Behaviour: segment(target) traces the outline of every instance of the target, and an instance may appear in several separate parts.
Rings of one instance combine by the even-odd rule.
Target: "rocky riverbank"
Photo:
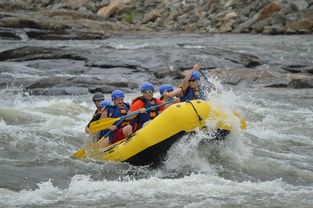
[[[96,0],[92,1],[84,0],[16,0],[12,1],[0,0],[0,36],[4,39],[20,39],[21,37],[14,32],[14,30],[23,28],[24,36],[30,39],[52,40],[77,39],[103,39],[116,32],[135,31],[155,32],[159,31],[209,33],[251,33],[274,34],[311,34],[313,30],[313,0],[299,0],[295,1],[281,0],[175,0],[168,1],[158,0]]]
[[[209,68],[206,75],[217,78],[222,84],[252,86],[302,88],[313,88],[312,49],[313,45],[311,35],[313,27],[313,0],[290,1],[280,0],[272,1],[268,0],[254,1],[233,0],[223,1],[212,0],[200,1],[171,1],[147,0],[143,1],[127,0],[103,0],[95,1],[79,0],[75,1],[45,0],[40,1],[30,0],[22,0],[8,1],[0,0],[0,39],[1,43],[0,56],[0,89],[10,86],[20,86],[30,93],[40,95],[81,94],[98,91],[109,93],[116,88],[121,88],[128,92],[136,92],[141,81],[150,81],[157,85],[164,83],[180,84],[186,69],[192,68],[193,64],[198,62]],[[238,35],[238,33],[285,34],[307,34],[300,36]],[[240,49],[245,45],[250,48]],[[230,35],[216,35],[226,33]]]

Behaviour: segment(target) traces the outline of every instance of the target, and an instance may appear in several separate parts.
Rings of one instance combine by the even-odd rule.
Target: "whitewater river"
[[[86,139],[84,128],[94,110],[91,95],[59,96],[30,96],[18,86],[0,90],[0,207],[200,207],[313,207],[313,89],[278,89],[255,87],[237,87],[226,89],[216,102],[217,104],[236,111],[247,121],[248,128],[245,132],[235,128],[227,141],[218,144],[211,142],[207,136],[201,132],[191,136],[186,136],[171,148],[162,164],[155,167],[138,167],[126,164],[91,160],[83,161],[70,158],[71,154],[81,147]],[[134,94],[129,94],[125,99],[129,101]]]

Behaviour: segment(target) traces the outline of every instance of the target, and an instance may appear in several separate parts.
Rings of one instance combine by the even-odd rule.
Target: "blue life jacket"
[[[108,114],[108,117],[114,118],[118,118],[126,115],[130,108],[130,105],[127,103],[123,103],[123,104],[122,108],[121,108],[117,106],[108,106],[106,110],[107,110]],[[127,120],[126,122],[122,122],[121,124],[117,126],[118,128],[121,127],[125,126],[129,123]]]
[[[206,98],[205,92],[200,85],[198,87],[199,91],[196,91],[189,86],[187,87],[186,91],[183,92],[182,95],[180,95],[178,96],[181,102],[183,102],[187,100],[194,100],[198,99],[205,100]]]
[[[160,111],[159,107],[157,107],[150,110],[149,110],[145,113],[141,113],[136,117],[136,121],[138,125],[136,129],[136,130],[140,130],[138,129],[142,128],[143,124],[148,121],[153,119],[158,115]],[[151,107],[157,105],[157,102],[155,98],[152,98],[152,101],[150,101],[142,97],[137,98],[140,99],[143,103],[144,101],[144,108],[146,108],[146,109]]]
[[[118,118],[126,115],[130,108],[130,105],[127,103],[123,103],[123,106],[121,108],[117,106],[108,106],[107,110],[108,114],[108,117],[114,118]],[[120,122],[118,121],[113,124],[116,125],[117,125],[117,129],[122,128],[131,123],[128,121],[124,121],[118,125],[116,124]],[[111,131],[109,134],[109,139],[112,144],[112,140],[115,133],[115,131]]]
[[[198,99],[198,97],[193,89],[189,86],[188,86],[186,90],[186,91],[183,92],[182,95],[179,96],[180,101],[183,102],[187,100],[193,100]]]
[[[118,118],[126,115],[130,108],[130,105],[127,103],[123,103],[123,107],[121,108],[117,106],[108,106],[104,109],[107,111],[108,117],[113,118]],[[108,132],[110,132],[108,136],[111,143],[112,143],[112,139],[115,133],[115,131],[111,131],[107,129],[101,131],[98,137],[98,139],[100,139],[104,136],[107,136]],[[117,129],[121,128],[131,123],[129,122],[131,121],[123,121],[123,122],[118,125],[117,124]],[[114,123],[114,125],[118,123],[120,121],[118,121]]]

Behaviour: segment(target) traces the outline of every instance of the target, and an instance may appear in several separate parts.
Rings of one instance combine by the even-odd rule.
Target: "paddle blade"
[[[95,133],[104,129],[106,129],[111,126],[117,121],[121,119],[122,118],[104,118],[99,120],[98,120],[90,123],[89,128],[89,129],[91,133]]]
[[[72,155],[73,158],[78,158],[82,159],[87,157],[93,157],[98,154],[99,144],[107,137],[102,137],[100,140],[95,143],[93,142],[89,142],[84,145],[81,149],[74,153]]]
[[[239,118],[240,122],[240,125],[241,129],[246,130],[247,129],[247,125],[245,120],[236,112],[234,112],[234,115]]]
[[[72,157],[77,158],[85,158],[86,156],[86,154],[84,148],[83,148],[79,150],[73,154],[72,153]]]

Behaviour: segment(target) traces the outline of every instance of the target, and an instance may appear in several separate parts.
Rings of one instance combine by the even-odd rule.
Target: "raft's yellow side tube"
[[[193,101],[174,104],[170,106],[153,120],[143,128],[138,131],[131,137],[127,139],[103,149],[100,149],[97,158],[101,160],[118,161],[123,162],[145,150],[156,145],[181,132],[186,133],[190,132],[199,127],[200,128],[204,127],[208,118],[214,119],[221,118],[225,119],[227,115],[221,112],[216,111],[212,112],[212,106],[208,103],[202,100],[193,100]],[[217,128],[222,128],[227,130],[231,130],[230,126],[224,123],[220,120],[217,124]]]
[[[175,104],[170,106],[148,124],[136,132],[129,138],[123,140],[108,147],[99,149],[97,144],[91,145],[87,157],[101,160],[121,162],[128,162],[132,164],[139,165],[148,164],[163,153],[178,139],[185,134],[191,132],[197,128],[201,128],[205,126],[207,121],[212,120],[216,128],[232,131],[239,124],[234,118],[239,119],[241,128],[246,130],[246,123],[237,113],[229,114],[219,109],[213,109],[212,105],[205,101],[201,100],[194,100]],[[80,154],[75,154],[75,158],[80,158]]]

